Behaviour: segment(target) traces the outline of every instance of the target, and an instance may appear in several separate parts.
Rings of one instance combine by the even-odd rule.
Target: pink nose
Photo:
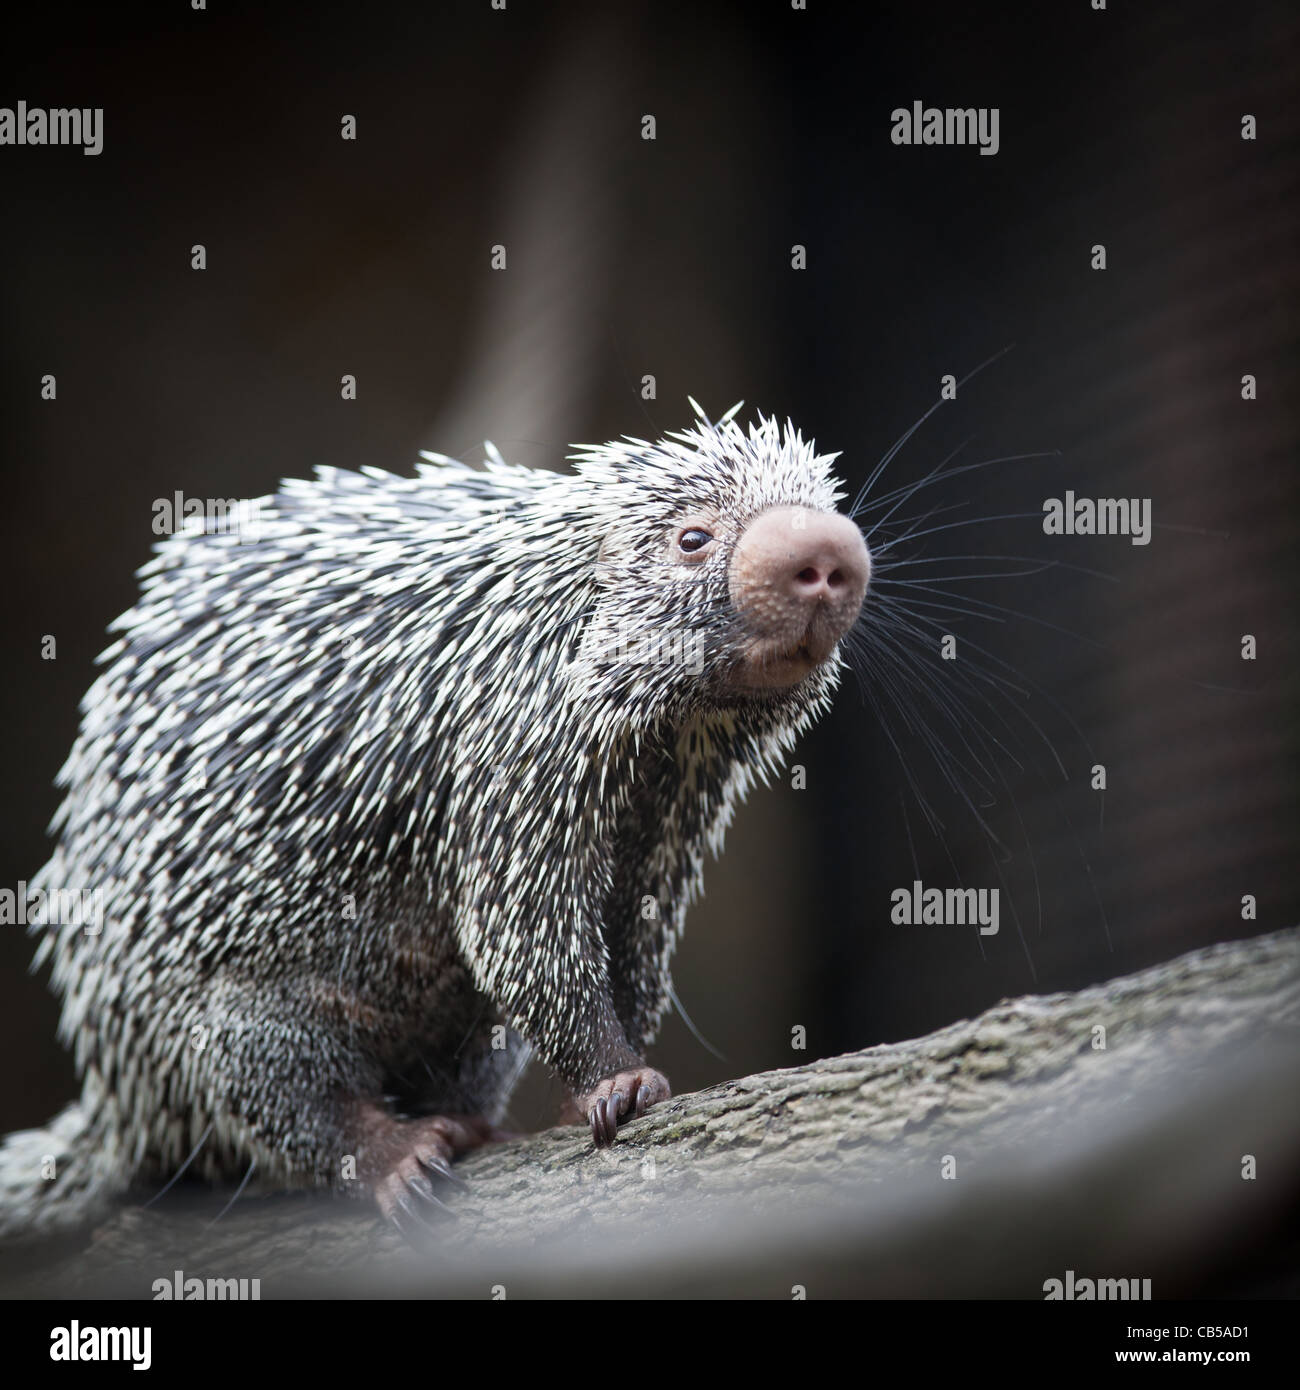
[[[865,549],[857,529],[839,516],[818,517],[813,534],[782,555],[779,544],[771,549],[772,581],[786,590],[794,600],[805,603],[824,602],[837,604],[844,596],[856,593],[859,605],[866,583]]]
[[[757,619],[760,629],[766,612],[779,627],[820,616],[828,631],[835,629],[835,641],[856,619],[865,594],[870,571],[869,553],[857,526],[840,514],[782,507],[763,512],[750,523],[738,541],[732,562],[731,589],[735,607]]]

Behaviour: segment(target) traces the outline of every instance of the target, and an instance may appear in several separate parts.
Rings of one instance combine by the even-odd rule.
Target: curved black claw
[[[422,1203],[414,1200],[406,1192],[398,1192],[393,1195],[394,1208],[390,1214],[390,1218],[399,1233],[409,1244],[418,1249],[428,1246],[436,1233],[434,1225],[421,1209]]]
[[[410,1173],[389,1188],[388,1217],[407,1243],[418,1249],[425,1250],[445,1227],[445,1222],[458,1220],[457,1214],[437,1193],[442,1184],[436,1161],[418,1160],[424,1170],[432,1170],[437,1176],[430,1176],[428,1171]]]
[[[651,1092],[649,1086],[641,1085],[638,1089],[635,1104],[635,1116],[639,1117],[644,1114],[648,1106],[650,1100]]]
[[[601,1099],[597,1100],[589,1116],[592,1127],[593,1139],[596,1148],[606,1147],[614,1143],[617,1130],[617,1107],[618,1093],[608,1101]]]
[[[422,1173],[407,1178],[407,1186],[426,1205],[453,1218],[455,1214],[451,1207],[438,1196],[434,1182]],[[435,1165],[423,1163],[424,1168],[431,1168]]]
[[[468,1187],[467,1181],[457,1173],[444,1158],[418,1158],[418,1162],[428,1172],[435,1175],[440,1181],[460,1189],[464,1189]]]

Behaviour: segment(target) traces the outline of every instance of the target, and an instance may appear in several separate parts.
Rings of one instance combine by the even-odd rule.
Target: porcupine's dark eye
[[[678,543],[680,550],[686,553],[694,553],[700,551],[713,540],[713,536],[706,531],[696,528],[691,528],[682,532],[678,539]]]

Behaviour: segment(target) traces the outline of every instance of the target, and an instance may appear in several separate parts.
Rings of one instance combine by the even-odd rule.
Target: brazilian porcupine
[[[37,952],[62,997],[61,1039],[74,1047],[84,1095],[46,1129],[11,1135],[0,1153],[0,1227],[44,1230],[84,1216],[136,1179],[169,1177],[191,1154],[193,1172],[216,1180],[256,1170],[264,1184],[368,1188],[399,1225],[419,1215],[454,1156],[490,1137],[531,1047],[559,1074],[603,1145],[623,1118],[670,1094],[666,1080],[642,1061],[670,993],[669,961],[709,851],[717,853],[737,803],[826,708],[840,676],[839,642],[860,614],[871,563],[858,527],[839,513],[831,463],[789,425],[710,423],[697,406],[698,423],[657,443],[633,439],[578,450],[574,476],[507,465],[493,450],[482,470],[431,454],[413,479],[324,468],[261,502],[255,538],[192,527],[161,542],[84,705],[81,732],[60,777],[59,843],[36,886],[105,890],[102,931],[47,925]]]

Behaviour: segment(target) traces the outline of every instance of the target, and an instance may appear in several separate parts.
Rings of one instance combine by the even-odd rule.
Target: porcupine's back
[[[472,597],[485,571],[475,543],[475,522],[507,496],[535,491],[535,474],[442,466],[413,479],[326,469],[312,482],[288,481],[239,534],[208,534],[192,529],[164,540],[142,574],[142,599],[110,627],[122,637],[99,658],[106,667],[82,702],[82,728],[58,780],[67,793],[54,822],[60,845],[44,874],[63,885],[110,888],[105,936],[123,944],[165,920],[170,951],[200,960],[248,939],[260,945],[270,911],[283,926],[285,902],[265,903],[264,885],[327,879],[332,865],[348,865],[348,878],[386,847],[385,811],[417,794],[415,769],[400,756],[438,728],[421,717],[436,706],[435,665],[461,622],[472,618]],[[219,907],[222,942],[213,941],[209,921]]]
[[[52,982],[63,1003],[60,1032],[84,1077],[84,1099],[43,1130],[10,1135],[0,1156],[0,1202],[18,1222],[0,1212],[0,1232],[22,1224],[24,1203],[39,1201],[43,1226],[61,1225],[127,1169],[183,1158],[193,1140],[181,1118],[191,1105],[190,1023],[212,1018],[214,976],[246,959],[291,992],[304,956],[317,971],[336,934],[313,929],[342,893],[365,884],[374,909],[403,895],[412,853],[401,843],[431,815],[457,731],[456,694],[466,644],[484,644],[483,601],[536,525],[528,521],[539,500],[565,483],[558,475],[499,465],[480,471],[448,461],[420,466],[416,479],[325,469],[311,482],[291,481],[244,519],[242,535],[189,529],[164,540],[143,570],[141,600],[112,625],[120,639],[99,658],[105,668],[83,700],[80,733],[58,779],[66,794],[52,826],[59,842],[32,889],[88,890],[103,907],[102,922],[41,925],[35,965],[52,962]],[[31,1181],[47,1153],[59,1161],[60,1182]]]

